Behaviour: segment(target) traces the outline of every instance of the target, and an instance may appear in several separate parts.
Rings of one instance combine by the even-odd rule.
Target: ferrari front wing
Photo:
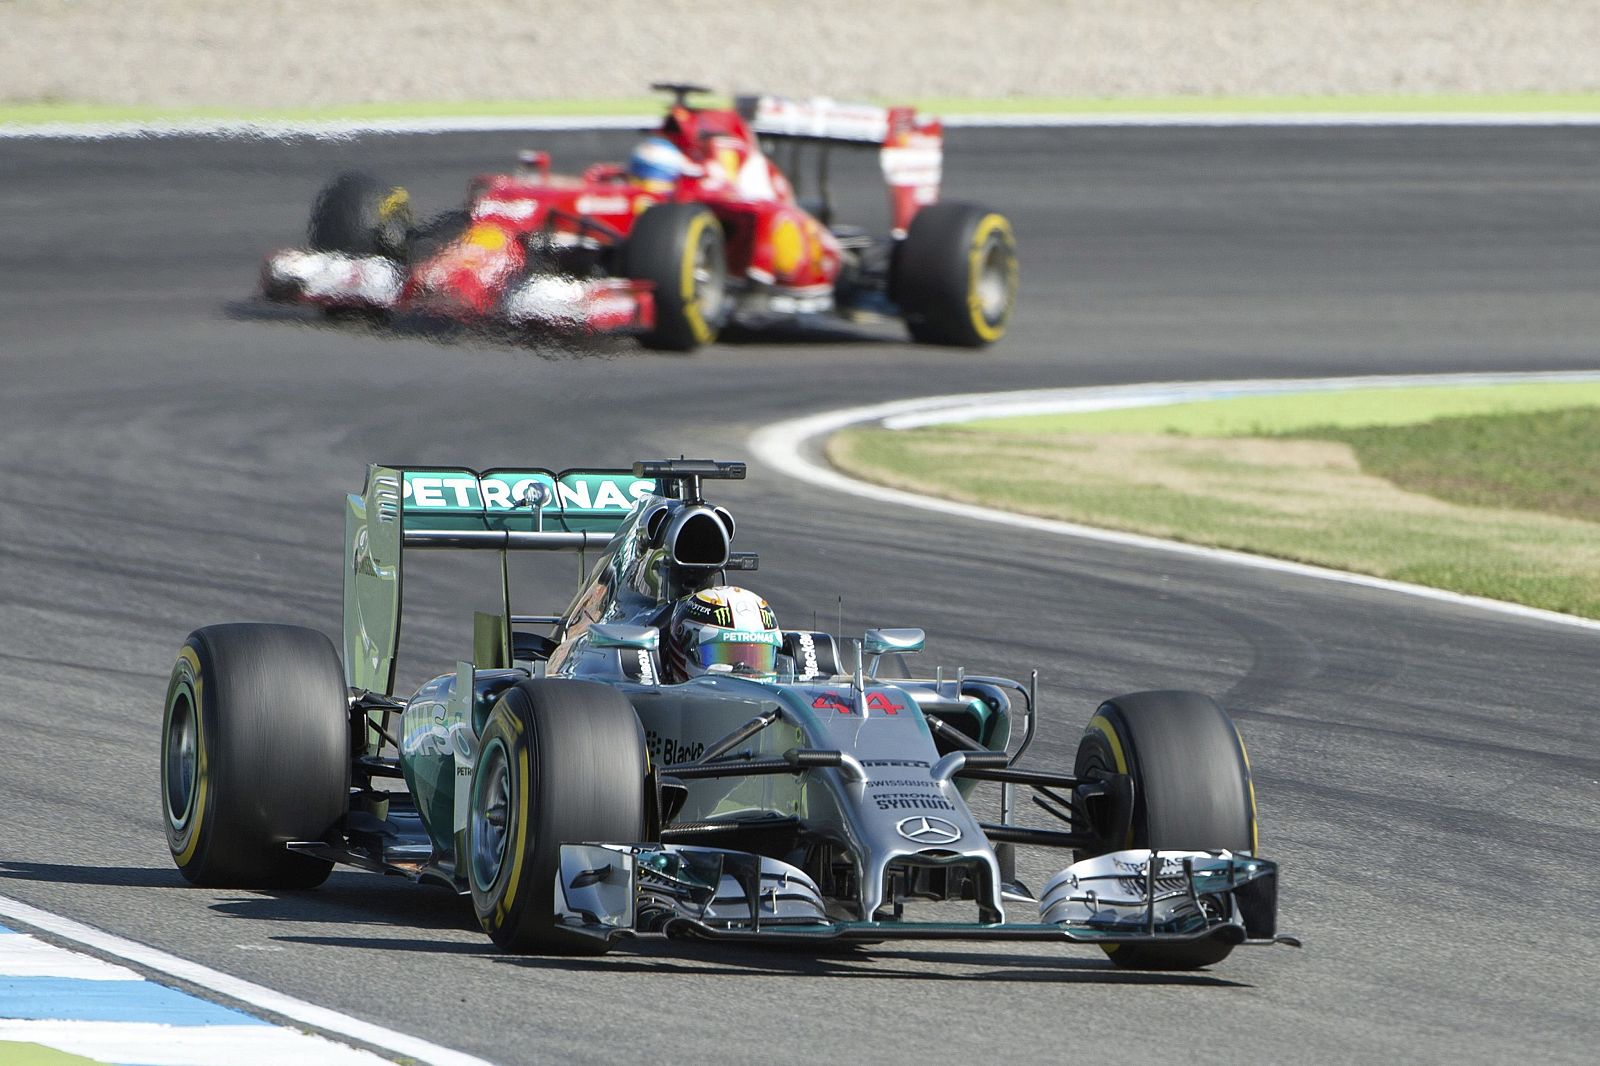
[[[471,290],[418,285],[398,262],[384,256],[356,256],[335,252],[288,249],[270,255],[263,264],[262,290],[267,299],[365,311],[411,311],[464,320],[488,319],[563,332],[607,333],[647,331],[655,326],[655,304],[650,283],[622,278],[579,278],[539,273],[512,281],[498,295],[476,286]]]

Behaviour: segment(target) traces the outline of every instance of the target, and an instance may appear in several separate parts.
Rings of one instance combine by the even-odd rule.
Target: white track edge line
[[[1373,589],[1513,617],[1600,632],[1600,621],[1483,597],[1472,596],[1414,584],[1235,551],[1110,530],[935,498],[858,480],[808,458],[804,452],[810,441],[844,428],[969,400],[982,401],[1002,396],[1022,397],[1028,392],[960,394],[910,399],[823,412],[774,424],[753,433],[747,442],[755,456],[764,464],[799,481],[851,495],[994,524],[1132,548],[1155,551]],[[1358,382],[1347,387],[1376,387],[1379,382],[1446,385],[1574,380],[1575,374],[1558,372],[1549,374],[1458,374],[1330,379],[1255,379],[1244,381],[1195,382],[1053,390],[1057,392],[1106,393],[1114,390],[1126,399],[1141,389],[1158,396],[1176,389],[1197,389],[1208,386],[1223,391],[1279,385],[1329,388],[1336,381]],[[1591,381],[1597,375],[1575,375]]]
[[[658,115],[592,116],[520,116],[508,115],[352,120],[258,120],[238,119],[147,121],[0,123],[0,139],[86,140],[197,137],[260,139],[308,138],[342,140],[366,135],[625,130],[648,130],[659,124]],[[1010,129],[1130,127],[1213,127],[1556,127],[1600,125],[1600,112],[1418,112],[1146,113],[1140,112],[956,114],[942,118],[945,127]]]
[[[247,1005],[304,1024],[325,1033],[347,1037],[367,1045],[438,1066],[492,1066],[487,1061],[304,1001],[96,928],[0,895],[0,915],[60,938],[189,983]]]

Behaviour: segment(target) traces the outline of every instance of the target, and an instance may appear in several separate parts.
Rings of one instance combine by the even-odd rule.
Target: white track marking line
[[[509,115],[353,120],[175,120],[167,121],[0,123],[0,139],[30,138],[80,140],[193,137],[265,139],[306,138],[341,140],[370,135],[421,135],[453,133],[649,130],[659,125],[659,115],[589,116],[513,116]],[[1600,126],[1600,112],[1420,112],[1149,113],[1139,112],[950,115],[941,121],[948,128],[1244,127],[1413,127],[1422,126],[1533,127]]]
[[[342,120],[334,121],[212,120],[135,122],[0,124],[0,139],[28,138],[82,140],[206,137],[249,139],[314,138],[324,140],[342,140],[371,135],[419,135],[454,133],[598,131],[610,130],[649,130],[659,126],[660,116],[638,115],[630,116],[509,116],[466,118]]]
[[[291,1029],[261,1025],[178,1027],[154,1023],[17,1020],[0,1019],[0,1040],[33,1043],[103,1062],[150,1066],[276,1066],[297,1062],[315,1066],[385,1066],[386,1061],[375,1054]]]
[[[1071,113],[956,115],[943,119],[945,127],[1004,128],[1151,127],[1301,127],[1540,126],[1547,127],[1600,125],[1600,113],[1574,112],[1298,112],[1264,113],[1255,112],[1173,113],[1108,112],[1103,114]]]
[[[1187,382],[1070,389],[934,396],[831,411],[773,424],[751,435],[748,443],[757,460],[798,481],[867,499],[1043,533],[1179,555],[1385,591],[1488,612],[1600,632],[1600,621],[1417,585],[1245,553],[1120,532],[945,500],[855,480],[807,455],[811,442],[844,427],[873,423],[903,426],[988,417],[984,412],[1019,409],[1016,405],[1032,404],[1031,410],[1094,410],[1088,404],[1102,399],[1107,407],[1125,407],[1142,394],[1153,404],[1173,402],[1173,394],[1195,399],[1384,387],[1447,386],[1600,380],[1600,372],[1419,375],[1336,379],[1256,379],[1241,381]],[[1042,401],[1070,406],[1038,408]]]
[[[0,895],[0,916],[158,973],[179,979],[234,1001],[330,1033],[436,1066],[491,1066],[485,1060],[355,1018],[261,986],[12,899]],[[229,1055],[217,1061],[234,1061]]]
[[[47,944],[28,934],[0,932],[0,978],[11,979],[36,977],[114,982],[143,980],[141,975],[127,968],[108,963],[100,959]]]

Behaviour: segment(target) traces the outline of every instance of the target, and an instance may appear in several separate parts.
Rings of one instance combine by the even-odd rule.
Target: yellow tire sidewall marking
[[[409,211],[409,195],[406,189],[402,187],[395,187],[379,202],[378,213],[380,221],[387,222],[400,213]]]
[[[1005,247],[1014,249],[1014,237],[1009,223],[1004,216],[992,212],[982,218],[975,229],[969,250],[969,270],[967,300],[970,321],[979,337],[986,342],[994,342],[1003,337],[1014,297],[1017,268],[1014,251],[1008,262],[1008,301],[1005,311],[996,323],[991,324],[984,315],[980,293],[980,285],[984,262],[984,251],[992,235],[998,234]]]
[[[1128,764],[1121,743],[1114,726],[1106,717],[1098,713],[1089,721],[1089,729],[1097,731],[1103,735],[1111,750],[1118,773],[1126,774]],[[1102,948],[1108,956],[1117,951],[1123,945],[1115,944],[1100,944]],[[1132,828],[1130,824],[1128,839],[1125,846],[1132,846]]]
[[[690,224],[685,235],[683,255],[680,274],[680,294],[683,304],[683,313],[697,342],[708,343],[714,340],[714,333],[702,314],[695,292],[694,266],[701,236],[715,220],[709,213],[703,212],[696,215]]]
[[[1102,734],[1111,750],[1117,772],[1124,775],[1128,773],[1128,762],[1114,725],[1104,716],[1098,713],[1089,721],[1089,728]],[[1125,847],[1131,847],[1133,843],[1133,831],[1131,823]]]
[[[1259,850],[1257,805],[1253,779],[1253,772],[1250,765],[1247,749],[1235,725],[1234,730],[1246,771],[1245,777],[1248,791],[1251,847],[1251,854],[1256,855]]]
[[[512,864],[505,888],[495,912],[496,926],[503,926],[509,917],[511,909],[515,904],[522,872],[529,813],[529,776],[530,762],[527,744],[519,744],[516,753],[517,771],[518,813],[516,831],[510,843]]]
[[[189,689],[191,705],[190,711],[195,723],[197,763],[196,769],[195,794],[191,802],[191,812],[187,823],[180,832],[187,833],[186,844],[174,858],[180,867],[188,865],[193,859],[200,839],[209,788],[207,748],[204,727],[203,698],[203,683],[198,655],[191,646],[186,645],[179,653],[179,664],[188,667],[187,678],[180,678],[179,685]],[[172,712],[169,699],[168,716]]]
[[[1110,745],[1118,774],[1128,774],[1128,766],[1124,752],[1114,726],[1107,718],[1097,713],[1089,722],[1089,728],[1100,732]]]

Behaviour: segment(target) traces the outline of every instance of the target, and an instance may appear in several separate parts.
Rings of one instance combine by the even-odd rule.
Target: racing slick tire
[[[923,343],[962,347],[979,347],[998,341],[1006,331],[1016,298],[1019,272],[1015,241],[1009,222],[1003,215],[980,207],[958,203],[936,203],[923,208],[914,217],[904,240],[895,249],[891,274],[891,296],[900,307],[913,340]]]
[[[715,340],[726,316],[727,266],[724,232],[715,215],[702,205],[684,203],[661,203],[649,208],[637,218],[624,250],[623,273],[630,278],[654,283],[655,328],[639,337],[644,346],[658,350],[687,352]]]
[[[367,173],[353,171],[341,174],[321,190],[314,205],[309,226],[309,242],[311,250],[337,252],[355,256],[383,256],[397,260],[406,259],[408,236],[414,223],[408,192],[402,187],[382,182]]]
[[[1257,832],[1254,792],[1244,744],[1228,714],[1208,696],[1186,691],[1154,691],[1121,696],[1103,703],[1091,719],[1078,747],[1073,775],[1083,781],[1103,773],[1129,774],[1133,783],[1133,809],[1125,840],[1105,840],[1103,851],[1136,848],[1255,852]],[[1105,946],[1108,956],[1119,966],[1137,969],[1190,970],[1220,962],[1231,952],[1234,943],[1219,938],[1180,944],[1126,944]]]
[[[256,888],[310,888],[326,880],[333,863],[286,850],[285,842],[319,840],[338,828],[346,813],[350,759],[348,693],[337,653],[325,634],[301,627],[266,624],[229,624],[204,627],[191,633],[178,655],[167,690],[161,748],[163,819],[170,851],[182,875],[196,885]]]
[[[517,683],[500,697],[490,714],[480,741],[470,793],[464,861],[474,907],[482,927],[500,948],[518,954],[596,955],[609,949],[606,941],[560,927],[555,916],[555,889],[562,843],[641,841],[645,838],[647,761],[644,735],[630,702],[614,689],[600,683],[563,679],[530,679]]]

